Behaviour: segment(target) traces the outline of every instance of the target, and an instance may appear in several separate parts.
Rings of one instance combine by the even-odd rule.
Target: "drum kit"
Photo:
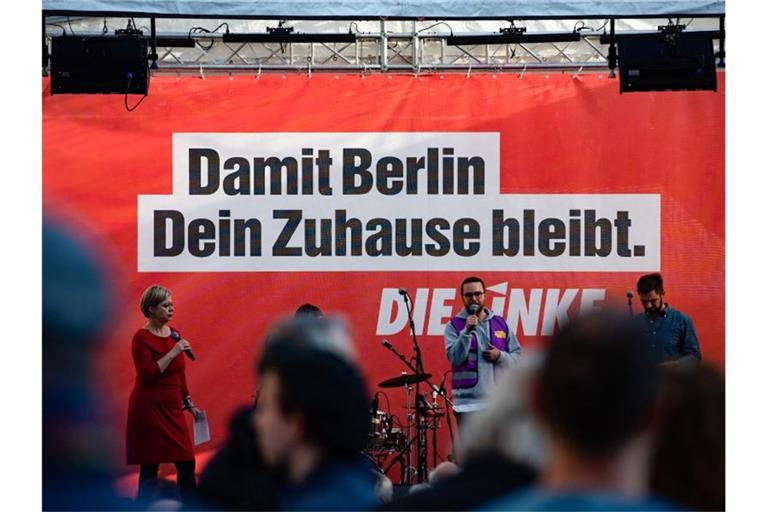
[[[446,414],[447,408],[453,406],[445,391],[445,378],[448,372],[444,374],[439,387],[431,382],[432,375],[424,370],[422,355],[417,338],[413,315],[412,302],[406,289],[399,289],[398,293],[402,296],[406,306],[413,345],[413,357],[407,358],[403,355],[387,340],[382,340],[381,344],[398,358],[409,371],[379,383],[380,388],[390,389],[402,387],[405,393],[405,424],[390,409],[386,412],[379,409],[378,395],[384,395],[389,405],[389,398],[384,392],[377,392],[371,405],[371,426],[368,445],[364,454],[374,461],[382,473],[386,474],[397,464],[401,465],[401,483],[413,484],[425,482],[427,478],[428,452],[428,432],[432,432],[432,443],[433,467],[437,465],[437,432],[442,417],[446,417],[452,444],[453,438],[450,416]],[[420,385],[426,385],[432,395],[431,404],[420,391]],[[442,398],[443,407],[438,406],[437,396]],[[388,465],[384,466],[388,459]]]
[[[401,469],[401,483],[412,483],[414,479],[418,480],[418,467],[413,466],[413,449],[420,436],[424,444],[424,455],[426,455],[426,440],[428,431],[432,432],[433,448],[433,466],[437,464],[437,454],[436,439],[441,420],[445,415],[445,407],[438,406],[437,401],[438,392],[433,393],[433,399],[431,404],[421,395],[417,395],[416,401],[412,403],[413,385],[429,381],[432,375],[428,373],[403,373],[399,376],[384,380],[377,385],[381,388],[403,388],[406,397],[405,416],[405,425],[401,422],[398,416],[378,408],[378,395],[384,395],[389,403],[389,397],[384,392],[377,392],[371,410],[371,426],[366,454],[377,464],[380,471],[385,474],[398,463]],[[386,461],[391,458],[389,465],[385,466]],[[419,461],[418,453],[415,460]]]

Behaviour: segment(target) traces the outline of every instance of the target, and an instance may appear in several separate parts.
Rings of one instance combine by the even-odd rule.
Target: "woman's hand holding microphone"
[[[186,351],[191,350],[191,345],[188,341],[184,339],[179,339],[175,344],[172,350],[174,353],[174,358]]]

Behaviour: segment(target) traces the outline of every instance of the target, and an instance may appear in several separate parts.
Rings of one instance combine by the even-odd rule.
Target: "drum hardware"
[[[385,474],[399,462],[402,468],[401,475],[401,483],[414,483],[413,478],[415,473],[417,484],[426,480],[427,470],[428,431],[432,431],[433,467],[437,465],[437,433],[441,416],[445,416],[448,424],[452,448],[455,452],[452,426],[450,417],[447,413],[447,408],[454,406],[446,395],[444,383],[448,372],[444,373],[439,387],[431,382],[431,374],[424,372],[415,332],[412,332],[414,341],[414,350],[416,354],[409,360],[404,356],[387,340],[382,340],[382,345],[396,355],[411,372],[402,372],[400,376],[381,381],[378,387],[391,388],[404,386],[406,401],[406,425],[401,442],[395,444],[391,443],[387,446],[403,446],[384,470]],[[424,395],[418,392],[420,383],[427,383],[432,394],[432,403],[428,402]],[[412,447],[416,445],[416,468],[412,464]],[[437,404],[437,396],[442,398],[445,407],[440,408]],[[413,401],[411,397],[413,383],[417,386]]]

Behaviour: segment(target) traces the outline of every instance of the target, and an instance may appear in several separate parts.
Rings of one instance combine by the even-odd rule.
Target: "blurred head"
[[[448,461],[444,461],[431,470],[428,474],[428,484],[433,485],[449,477],[457,475],[461,472],[461,468],[455,463]]]
[[[489,452],[540,470],[545,455],[544,451],[545,447],[541,437],[541,427],[536,421],[530,405],[531,385],[541,364],[541,352],[530,352],[523,357],[512,371],[506,371],[500,376],[496,388],[489,397],[488,406],[470,416],[466,425],[466,435],[462,437],[458,455],[459,464],[464,465],[474,458],[485,457]]]
[[[252,423],[253,407],[245,406],[236,410],[230,420],[228,437],[225,443],[209,461],[200,474],[198,492],[203,504],[208,504],[211,510],[276,510],[278,494],[282,484],[265,466],[261,452],[257,447],[256,435]]]
[[[635,324],[622,315],[607,313],[595,313],[574,321],[554,338],[545,357],[534,387],[536,410],[554,441],[567,448],[570,452],[586,459],[596,460],[610,457],[641,433],[646,433],[653,417],[660,381],[660,371],[654,359],[651,347]]]
[[[639,295],[641,303],[645,311],[649,314],[655,314],[660,312],[663,308],[663,298],[664,294],[663,281],[661,274],[657,273],[653,273],[642,276],[637,283],[637,291]]]
[[[664,383],[661,395],[661,423],[656,444],[651,473],[651,488],[657,495],[677,504],[693,510],[725,510],[725,379],[720,371],[706,364],[685,366],[677,365],[664,368]]]
[[[288,470],[292,459],[301,448],[308,447],[321,453],[323,458],[352,456],[362,450],[366,444],[369,425],[368,397],[362,377],[356,366],[333,344],[326,345],[320,337],[329,330],[323,328],[324,318],[311,321],[284,322],[281,327],[270,335],[258,367],[261,388],[253,419],[260,448],[267,464],[280,470]]]
[[[273,324],[268,332],[265,346],[269,346],[272,342],[280,340],[300,346],[314,347],[319,350],[329,352],[356,365],[357,355],[349,334],[349,330],[344,319],[338,316],[316,317],[305,315],[296,315],[292,317],[284,317]]]
[[[172,511],[181,510],[183,505],[180,499],[178,486],[173,482],[166,478],[159,478],[156,483],[152,492],[148,499],[147,511]]]
[[[477,305],[479,312],[485,307],[485,286],[483,280],[477,277],[472,276],[465,278],[461,285],[461,289],[462,299],[467,312],[471,312],[470,309],[473,304]]]
[[[427,491],[431,489],[430,484],[424,482],[418,483],[411,485],[408,489],[408,495],[412,495],[418,493]]]
[[[393,497],[394,487],[392,481],[384,474],[377,472],[376,477],[376,485],[375,489],[376,495],[380,503],[384,504],[392,502]]]
[[[83,226],[66,226],[46,219],[43,225],[42,240],[42,411],[42,453],[43,509],[75,510],[90,509],[116,509],[117,502],[110,485],[116,433],[109,420],[111,398],[104,397],[104,384],[96,379],[95,356],[106,341],[104,329],[111,319],[114,305],[113,291],[115,284],[109,280],[109,269],[104,262],[109,260],[100,249],[106,245],[83,237]]]
[[[268,465],[284,470],[289,462],[289,451],[291,447],[295,447],[302,441],[304,419],[290,404],[286,406],[283,396],[288,392],[281,389],[281,380],[278,372],[267,368],[260,378],[261,384],[260,398],[253,415],[253,424],[258,434],[259,449]]]
[[[302,305],[296,310],[295,315],[297,317],[302,317],[319,318],[323,316],[322,312],[320,308],[312,304],[307,303]]]
[[[143,315],[149,319],[155,319],[163,323],[169,321],[172,317],[174,313],[174,306],[172,301],[171,292],[167,288],[157,285],[152,285],[143,292],[140,302],[140,308]]]

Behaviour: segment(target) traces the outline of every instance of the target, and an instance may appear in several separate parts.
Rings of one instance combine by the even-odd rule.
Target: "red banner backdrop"
[[[417,324],[433,323],[420,337],[427,370],[439,378],[449,367],[436,326],[448,320],[441,308],[457,311],[461,303],[453,291],[466,275],[477,274],[496,290],[487,300],[524,301],[526,318],[519,322],[517,332],[525,352],[546,340],[556,316],[553,305],[564,302],[570,316],[592,303],[623,301],[641,273],[658,269],[664,274],[668,302],[693,317],[705,359],[724,365],[724,333],[724,74],[719,76],[718,92],[618,94],[618,83],[601,75],[500,75],[369,76],[317,74],[311,77],[275,75],[195,78],[153,77],[150,94],[135,112],[127,112],[120,96],[49,96],[49,83],[43,85],[43,196],[46,216],[78,219],[100,243],[109,262],[118,308],[109,322],[108,348],[97,355],[97,377],[117,412],[118,432],[123,433],[129,393],[135,380],[129,345],[133,334],[145,321],[137,307],[141,291],[157,282],[171,288],[177,308],[174,324],[192,343],[198,359],[187,370],[189,386],[197,404],[209,412],[213,440],[203,450],[224,440],[227,418],[236,406],[249,403],[256,384],[253,368],[266,329],[275,318],[307,302],[348,316],[370,389],[380,381],[401,374],[402,364],[381,346],[383,336],[408,355],[411,341],[404,324],[393,321],[398,309],[386,294],[405,286],[416,298]],[[658,237],[658,263],[628,271],[606,264],[606,270],[509,270],[478,258],[476,267],[464,262],[460,270],[428,270],[403,263],[397,271],[360,270],[353,261],[345,272],[316,270],[307,255],[274,271],[229,271],[139,272],[139,196],[173,194],[173,137],[178,133],[253,134],[325,134],[402,132],[417,133],[498,133],[498,172],[500,194],[530,195],[577,194],[643,194],[658,198],[660,217],[649,224]],[[388,390],[393,412],[402,417],[403,390]],[[394,217],[383,196],[372,199],[358,201],[379,201],[384,215]],[[285,198],[265,196],[260,200],[278,209]],[[441,433],[440,456],[448,455],[447,437]],[[632,220],[637,226],[644,221],[641,209]]]

